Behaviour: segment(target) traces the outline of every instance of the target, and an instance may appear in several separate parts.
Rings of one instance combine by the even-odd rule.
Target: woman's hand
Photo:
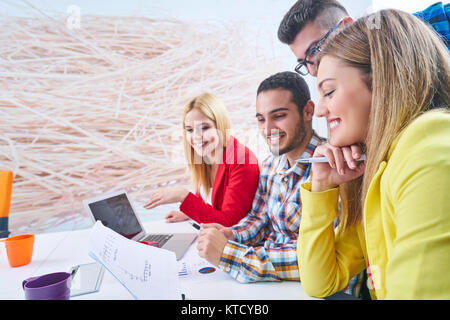
[[[179,211],[171,211],[165,216],[166,222],[176,222],[185,221],[189,219],[189,217],[183,213]]]
[[[149,200],[143,207],[147,209],[151,209],[163,204],[174,203],[183,201],[190,192],[185,189],[181,187],[171,187],[159,189],[153,192],[150,196]]]
[[[358,145],[354,145],[346,147],[336,147],[327,143],[316,148],[313,157],[321,157],[325,156],[329,161],[326,163],[312,163],[312,179],[311,192],[319,192],[334,188],[341,184],[355,179],[359,177],[364,173],[365,167],[365,162],[357,162],[356,159],[359,159],[362,155],[360,147]]]

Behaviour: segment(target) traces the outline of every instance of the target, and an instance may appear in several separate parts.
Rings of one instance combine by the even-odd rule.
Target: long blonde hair
[[[199,157],[188,141],[186,136],[185,121],[186,116],[192,109],[197,109],[210,119],[215,122],[220,141],[225,148],[227,145],[228,139],[228,135],[230,128],[230,122],[227,109],[222,101],[214,95],[209,93],[204,93],[194,98],[185,106],[182,119],[184,151],[186,159],[191,175],[192,183],[196,191],[199,191],[201,186],[205,196],[208,197],[212,185],[211,181],[212,165],[200,159],[198,162]]]
[[[344,63],[361,71],[362,78],[372,92],[372,101],[365,145],[367,158],[364,176],[342,186],[341,195],[345,202],[346,210],[344,210],[342,219],[346,228],[362,221],[362,210],[370,184],[382,161],[386,160],[390,147],[397,136],[415,119],[428,110],[440,108],[449,109],[450,103],[450,75],[449,52],[435,32],[422,21],[410,14],[397,10],[390,9],[380,11],[359,19],[336,35],[322,50],[319,59],[326,55],[332,55]]]

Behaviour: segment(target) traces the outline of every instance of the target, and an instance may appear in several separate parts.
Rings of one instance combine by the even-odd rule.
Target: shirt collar
[[[277,173],[284,175],[289,175],[290,173],[294,173],[300,176],[305,172],[310,164],[303,164],[299,162],[299,160],[312,157],[317,146],[319,146],[325,139],[321,138],[313,131],[312,136],[308,144],[303,153],[297,161],[296,164],[289,168],[287,158],[285,154],[279,156],[278,166]]]

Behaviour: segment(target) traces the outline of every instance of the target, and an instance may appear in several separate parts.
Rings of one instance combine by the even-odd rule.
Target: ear
[[[312,121],[312,120],[314,113],[315,105],[313,101],[311,100],[309,100],[306,104],[303,109],[303,117],[304,121]]]

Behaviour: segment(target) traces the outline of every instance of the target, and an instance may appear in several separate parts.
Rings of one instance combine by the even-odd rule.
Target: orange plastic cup
[[[16,267],[25,265],[30,263],[32,256],[35,237],[34,234],[28,234],[24,235],[20,235],[11,237],[5,239],[0,240],[5,243],[8,259],[9,263],[11,267]]]

